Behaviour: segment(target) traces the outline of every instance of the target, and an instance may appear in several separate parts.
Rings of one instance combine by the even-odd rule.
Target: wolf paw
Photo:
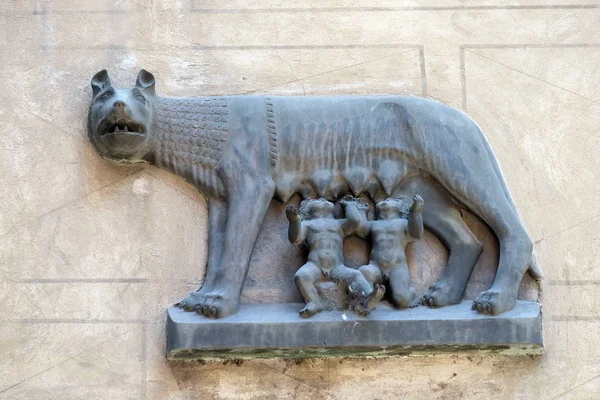
[[[491,315],[496,315],[512,309],[516,306],[516,295],[502,290],[491,289],[484,291],[473,301],[472,309],[478,311],[479,313]]]

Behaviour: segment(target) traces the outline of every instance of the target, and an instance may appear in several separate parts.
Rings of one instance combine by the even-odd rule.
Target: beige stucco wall
[[[0,399],[140,399],[285,398],[310,399],[467,398],[600,399],[600,208],[600,130],[600,9],[596,0],[317,0],[305,1],[99,0],[8,0],[0,5]],[[481,125],[500,162],[520,212],[532,236],[545,279],[542,286],[545,356],[537,359],[465,355],[346,360],[284,361],[246,361],[240,364],[170,364],[165,361],[164,310],[198,285],[206,258],[206,205],[203,197],[181,180],[155,168],[115,168],[100,160],[86,140],[85,116],[91,93],[89,80],[96,71],[108,67],[114,84],[131,85],[140,67],[155,73],[160,94],[177,96],[232,93],[314,94],[381,93],[423,95],[465,110]]]

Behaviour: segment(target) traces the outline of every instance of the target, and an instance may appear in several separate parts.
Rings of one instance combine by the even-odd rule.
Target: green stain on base
[[[340,347],[330,348],[326,347],[312,348],[297,348],[261,349],[254,348],[250,349],[241,348],[233,349],[173,350],[166,356],[170,360],[184,360],[193,361],[197,360],[214,361],[249,359],[266,359],[275,358],[298,359],[323,358],[382,357],[405,356],[409,355],[432,356],[454,354],[461,352],[465,352],[489,355],[518,356],[541,356],[544,351],[543,346],[532,344],[514,344],[506,345],[447,345],[425,346],[414,345],[392,346],[383,348],[367,347]]]

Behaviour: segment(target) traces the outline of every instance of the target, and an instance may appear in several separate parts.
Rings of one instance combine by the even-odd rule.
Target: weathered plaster
[[[104,398],[127,399],[416,398],[438,399],[469,398],[595,399],[600,392],[600,232],[598,228],[600,123],[600,9],[597,2],[585,0],[360,1],[172,1],[13,1],[0,4],[0,223],[0,399]],[[107,67],[114,82],[133,84],[141,66],[158,76],[158,92],[172,96],[231,93],[310,94],[390,93],[424,95],[466,110],[481,126],[494,149],[523,220],[534,239],[537,256],[545,274],[542,291],[545,356],[533,358],[457,354],[431,357],[407,356],[383,359],[315,360],[304,361],[266,360],[208,364],[168,363],[165,358],[165,309],[197,286],[205,265],[206,205],[202,196],[184,182],[158,169],[116,168],[102,161],[87,142],[84,123],[90,96],[89,79],[94,72]],[[411,274],[421,292],[434,279],[447,254],[429,234],[410,250]],[[466,294],[471,297],[490,279],[484,269],[498,254],[487,228],[466,216],[487,247]],[[246,288],[245,299],[252,302],[268,300],[264,288]],[[281,233],[274,242],[285,246],[282,261],[294,250]],[[283,292],[269,294],[274,300],[291,294]],[[266,259],[265,252],[255,254],[255,262]],[[273,279],[285,280],[285,273],[275,273]]]

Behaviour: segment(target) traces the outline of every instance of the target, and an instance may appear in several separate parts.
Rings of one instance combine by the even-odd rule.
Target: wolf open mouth
[[[120,120],[116,122],[109,122],[105,123],[103,127],[99,131],[102,136],[109,134],[113,134],[120,133],[118,134],[132,133],[145,134],[145,126],[136,122],[132,121],[124,120]]]

